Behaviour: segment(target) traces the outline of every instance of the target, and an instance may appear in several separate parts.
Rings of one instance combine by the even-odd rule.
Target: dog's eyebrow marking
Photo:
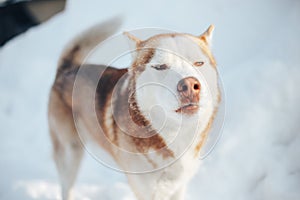
[[[157,70],[165,70],[169,68],[170,67],[166,64],[160,64],[156,65],[152,65],[151,67]]]
[[[204,65],[204,62],[202,61],[196,61],[196,63],[195,61],[193,65],[199,67]]]

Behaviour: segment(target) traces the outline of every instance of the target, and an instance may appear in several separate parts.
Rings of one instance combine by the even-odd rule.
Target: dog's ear
[[[139,46],[139,44],[143,41],[137,38],[137,37],[133,35],[128,32],[123,32],[124,35],[128,37],[131,41],[135,42],[136,47]]]
[[[123,32],[124,35],[129,39],[128,42],[130,50],[134,50],[138,48],[142,42],[142,40],[141,40],[135,36],[131,34],[128,32]],[[131,51],[131,55],[134,60],[136,57],[136,51]]]
[[[210,25],[206,31],[198,37],[203,41],[209,46],[211,46],[211,43],[214,29],[214,25]]]

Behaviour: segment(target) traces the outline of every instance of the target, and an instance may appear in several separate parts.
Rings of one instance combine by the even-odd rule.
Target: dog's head
[[[195,36],[188,34],[174,33],[157,35],[143,41],[128,33],[124,33],[136,43],[137,50],[134,56],[134,61],[130,69],[130,73],[132,77],[132,86],[134,89],[135,97],[138,108],[145,118],[152,122],[153,125],[159,128],[166,118],[173,122],[184,119],[187,124],[193,118],[210,118],[214,108],[217,104],[219,94],[217,73],[215,61],[210,50],[213,27],[212,25],[204,33],[199,36]]]

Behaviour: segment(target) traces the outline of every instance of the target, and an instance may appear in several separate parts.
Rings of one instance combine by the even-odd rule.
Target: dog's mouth
[[[185,104],[181,106],[181,107],[176,110],[175,111],[175,112],[180,113],[189,114],[193,114],[197,112],[199,108],[199,105],[196,103],[188,103],[190,104]]]

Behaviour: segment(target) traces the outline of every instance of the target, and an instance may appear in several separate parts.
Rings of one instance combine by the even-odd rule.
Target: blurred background
[[[0,153],[0,199],[59,199],[59,188],[58,179],[51,154],[51,147],[47,124],[47,106],[49,91],[54,78],[58,59],[63,48],[73,37],[94,24],[120,14],[124,17],[124,23],[120,31],[146,27],[158,27],[199,35],[212,23],[216,27],[213,40],[213,49],[224,85],[226,96],[226,118],[221,139],[209,156],[201,161],[202,165],[197,174],[189,184],[187,200],[230,200],[235,199],[254,200],[281,199],[300,200],[300,94],[299,90],[300,80],[300,0],[251,0],[246,1],[232,0],[225,1],[219,0],[208,1],[199,0],[173,1],[169,0],[163,1],[156,0],[146,1],[131,0],[127,1],[76,0],[28,1],[10,1],[0,0]],[[75,188],[75,199],[135,199],[128,186],[124,175],[102,166],[86,154]]]

